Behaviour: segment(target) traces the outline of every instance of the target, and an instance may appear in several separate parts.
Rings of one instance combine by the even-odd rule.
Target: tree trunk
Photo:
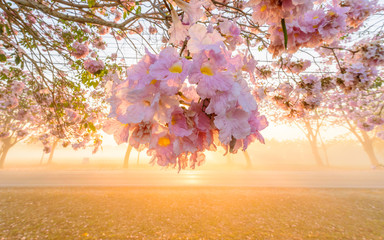
[[[247,168],[251,168],[252,166],[252,162],[250,157],[247,151],[243,151],[245,159],[246,159],[247,167]]]
[[[327,148],[321,137],[321,135],[319,135],[320,140],[321,142],[321,146],[324,154],[325,162],[326,166],[328,167],[330,166],[329,159],[328,155]]]
[[[311,125],[309,121],[304,118],[305,128],[307,129],[307,133],[305,133],[308,141],[309,141],[311,147],[312,153],[317,164],[317,166],[322,167],[324,166],[323,162],[321,158],[317,144],[317,141],[318,135],[314,133]]]
[[[5,159],[10,148],[11,147],[7,147],[3,146],[3,149],[1,153],[0,162],[0,169],[3,169],[4,167]]]
[[[353,128],[348,129],[353,133],[361,144],[364,150],[368,156],[372,166],[375,167],[381,166],[375,154],[373,146],[373,141],[368,134],[364,130],[360,130],[361,136],[359,136],[358,132]]]
[[[0,160],[0,169],[3,169],[4,167],[5,160],[9,150],[12,146],[10,142],[11,140],[10,136],[9,138],[3,139],[3,143],[1,147]]]
[[[52,164],[53,155],[56,147],[58,143],[58,140],[55,140],[52,146],[52,148],[50,152],[49,158],[48,159],[47,164],[50,165]]]
[[[128,168],[129,159],[132,148],[132,146],[130,145],[128,145],[127,150],[125,155],[124,160],[123,168]]]
[[[381,165],[380,164],[378,160],[374,151],[373,145],[373,141],[365,131],[361,130],[362,136],[364,140],[364,142],[362,142],[362,145],[364,150],[368,156],[371,163],[373,167],[377,167]]]
[[[319,167],[323,167],[324,165],[324,164],[322,160],[317,146],[317,142],[315,141],[311,141],[313,142],[310,142],[312,153],[316,162]]]

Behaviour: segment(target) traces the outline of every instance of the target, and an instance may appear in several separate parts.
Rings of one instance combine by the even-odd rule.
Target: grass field
[[[74,188],[64,187],[62,188],[0,188],[0,239],[203,239],[350,239],[384,239],[384,190],[330,189],[298,189],[266,188],[170,187],[157,188],[151,187],[78,187]]]

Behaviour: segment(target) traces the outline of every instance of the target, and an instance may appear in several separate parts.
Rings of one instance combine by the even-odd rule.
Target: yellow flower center
[[[314,20],[320,17],[317,16],[314,16],[313,18]]]
[[[206,65],[203,65],[200,69],[201,73],[209,76],[213,76],[214,75],[210,66]]]
[[[172,65],[169,69],[170,72],[173,73],[181,73],[182,71],[182,66],[181,62],[176,62],[176,63]]]
[[[318,28],[318,25],[313,25],[314,30],[316,28]]]
[[[267,8],[267,7],[268,6],[264,5],[260,8],[260,12],[264,12]]]
[[[149,83],[152,84],[156,84],[157,80],[155,79],[154,79]]]
[[[167,147],[170,143],[170,139],[167,137],[160,137],[158,141],[158,144],[162,147]]]
[[[150,106],[151,105],[150,101],[146,100],[143,101],[143,102],[145,106]]]
[[[329,11],[328,14],[330,16],[334,16],[336,13],[332,11]]]

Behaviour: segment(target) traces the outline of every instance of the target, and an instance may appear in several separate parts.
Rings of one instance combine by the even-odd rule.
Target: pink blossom
[[[98,37],[94,39],[92,43],[93,44],[93,48],[94,47],[101,50],[105,50],[106,48],[106,44],[101,37]]]
[[[182,0],[174,0],[175,3],[185,12],[187,17],[186,18],[184,21],[186,23],[190,25],[192,25],[198,21],[204,14],[201,8],[202,4],[202,1],[198,0],[192,0],[188,3]]]
[[[225,66],[221,66],[217,64],[219,62],[214,59],[217,57],[221,57],[212,52],[208,53],[202,52],[194,58],[192,66],[191,66],[189,82],[192,83],[197,83],[197,90],[198,94],[204,98],[214,96],[216,93],[216,91],[226,91],[232,88],[233,82],[233,77],[230,72],[225,70]]]
[[[174,135],[180,137],[188,136],[192,134],[192,132],[193,122],[184,115],[184,112],[182,108],[178,107],[174,107],[172,113],[171,111],[170,119],[168,123],[169,128],[169,132]]]
[[[129,132],[130,129],[128,124],[123,124],[117,120],[109,119],[104,123],[103,127],[103,131],[107,133],[108,134],[113,134],[115,140],[118,145],[119,145],[122,143],[128,142]]]
[[[213,30],[208,31],[206,27],[200,24],[196,24],[191,27],[190,26],[189,33],[190,39],[188,42],[187,47],[191,53],[198,53],[203,50],[212,50],[216,53],[219,53],[221,51],[221,47],[224,45],[223,42],[225,40],[217,31],[212,29]]]
[[[347,17],[347,22],[350,27],[356,28],[356,29],[360,27],[367,18],[377,10],[377,1],[375,0],[346,0],[348,1],[344,1],[344,5],[350,8],[347,14],[348,18]]]
[[[210,131],[211,127],[211,121],[210,117],[207,116],[206,112],[203,111],[203,107],[204,103],[202,100],[200,103],[194,102],[192,102],[188,112],[187,113],[188,117],[193,118],[196,128],[196,130],[207,133],[208,132]],[[200,149],[203,150],[204,148]]]
[[[283,18],[289,20],[299,16],[313,8],[313,0],[304,0],[300,1],[292,0],[272,1],[260,0],[250,0],[247,5],[253,8],[253,12],[252,16],[254,21],[262,25],[266,23],[271,24],[279,22]]]
[[[190,63],[184,58],[179,58],[178,54],[174,48],[169,47],[164,49],[160,52],[159,57],[156,62],[151,65],[149,69],[149,73],[153,78],[154,84],[159,81],[160,90],[164,93],[168,95],[172,95],[176,94],[181,87],[188,74],[189,70]]]
[[[229,144],[232,139],[232,137],[236,139],[242,139],[247,137],[251,133],[251,129],[250,125],[248,121],[250,114],[240,109],[232,109],[224,114],[216,116],[214,121],[215,125],[219,130],[219,137],[220,141],[224,144]]]
[[[149,68],[151,65],[157,61],[157,57],[149,52],[147,50],[146,53],[143,57],[136,65],[132,66],[127,70],[127,74],[130,87],[139,89],[144,87],[152,83],[156,82],[152,80],[156,80],[150,73]]]
[[[168,32],[170,36],[169,42],[174,44],[177,45],[178,45],[185,40],[188,34],[188,26],[184,25],[179,18],[175,10],[173,8],[171,11],[172,20],[172,24],[168,31]]]
[[[232,21],[225,19],[219,24],[219,25],[221,33],[225,36],[226,40],[225,41],[229,44],[228,47],[231,50],[235,50],[236,46],[239,45],[243,43],[243,40],[241,36],[240,35],[240,28]]]
[[[357,124],[357,126],[361,129],[365,131],[372,131],[374,129],[374,125],[370,124],[366,122],[362,122],[360,120]]]
[[[84,69],[88,71],[93,74],[97,74],[99,71],[103,70],[105,66],[103,61],[99,60],[88,59],[84,61]]]
[[[378,125],[383,125],[384,123],[384,119],[379,116],[375,115],[374,116],[370,116],[367,120],[367,121],[369,124]]]
[[[92,51],[90,57],[95,58],[97,58],[97,52],[96,51]]]
[[[157,33],[158,32],[157,28],[153,27],[154,26],[149,26],[148,30],[151,35],[152,33],[152,35]]]
[[[243,150],[247,149],[248,145],[257,139],[260,142],[264,144],[265,142],[263,137],[260,133],[260,131],[266,128],[269,124],[265,116],[264,115],[260,116],[260,115],[257,111],[253,111],[248,121],[251,127],[251,132],[243,141]]]
[[[117,53],[112,53],[111,55],[111,59],[112,61],[116,61],[117,55]]]
[[[23,90],[25,88],[25,84],[22,82],[18,81],[14,81],[12,84],[12,92],[15,94],[20,94]]]
[[[7,98],[3,100],[3,104],[0,100],[0,104],[1,104],[6,108],[12,109],[16,108],[19,104],[19,100],[15,97],[17,96],[7,96]]]
[[[148,155],[152,156],[151,163],[156,163],[160,166],[175,166],[177,157],[173,150],[173,139],[171,135],[170,135],[165,131],[160,131],[152,134],[152,137],[149,144],[149,148],[147,152]]]
[[[116,11],[115,15],[114,22],[116,22],[116,23],[120,21],[122,17],[122,15],[121,11]]]
[[[129,139],[129,144],[135,148],[139,150],[141,146],[146,147],[148,147],[151,138],[152,130],[152,123],[146,122],[141,122],[132,126],[132,131],[131,135]]]
[[[81,119],[81,118],[77,112],[71,109],[67,108],[66,107],[65,112],[67,116],[67,121],[70,122],[74,123],[80,121]]]
[[[384,41],[380,39],[376,40],[377,39],[366,39],[354,45],[355,56],[352,59],[352,61],[359,62],[363,62],[367,65],[372,66],[377,66],[383,64],[384,64]]]
[[[105,26],[100,26],[99,29],[99,35],[104,35],[109,33],[110,32],[110,28]]]
[[[76,59],[80,59],[86,57],[88,54],[89,53],[88,42],[87,42],[84,44],[77,42],[75,42],[72,46],[73,50],[74,49],[71,53],[72,56],[76,57]]]
[[[122,100],[117,107],[116,113],[118,114],[117,120],[125,124],[129,123],[150,122],[156,120],[160,122],[165,124],[169,118],[168,115],[169,106],[177,105],[177,98],[173,96],[169,96],[160,94],[157,87],[152,84],[144,88],[140,89],[131,89],[127,87],[120,89],[116,94],[117,97]]]
[[[345,31],[347,26],[346,24],[346,20],[347,16],[346,13],[348,12],[349,8],[341,7],[331,7],[327,12],[326,16],[326,20],[319,26],[318,31],[321,36],[323,40],[330,43],[334,41],[335,36],[337,36],[341,33]]]

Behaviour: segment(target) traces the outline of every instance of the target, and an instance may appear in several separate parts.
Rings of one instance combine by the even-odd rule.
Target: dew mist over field
[[[206,152],[206,162],[196,169],[218,169],[249,168],[254,169],[287,170],[314,169],[318,168],[309,144],[306,140],[302,139],[279,141],[275,139],[266,139],[266,144],[254,144],[249,147],[247,151],[251,160],[251,166],[247,166],[247,159],[241,150],[236,154],[224,155],[225,151],[221,150],[215,152]],[[92,149],[79,150],[75,151],[70,148],[64,148],[59,145],[55,150],[50,167],[57,168],[65,168],[69,167],[78,168],[122,168],[124,157],[127,147],[125,144],[119,146],[111,144],[106,144],[98,153],[92,154]],[[323,148],[319,147],[319,151],[324,163],[328,167],[319,169],[370,169],[371,165],[368,157],[359,143],[355,141],[351,140],[338,141],[334,140],[326,143],[326,156]],[[49,158],[49,154],[43,154],[41,145],[34,144],[18,144],[9,151],[5,165],[6,168],[10,168],[47,167],[47,162]],[[158,169],[158,167],[152,167],[149,163],[151,158],[146,155],[146,149],[140,153],[132,149],[129,162],[129,168],[145,168]],[[374,143],[376,155],[380,162],[384,162],[384,145],[380,141]]]
[[[89,149],[75,151],[58,145],[52,157],[52,162],[48,164],[50,154],[42,154],[41,145],[21,143],[15,146],[9,153],[4,169],[0,171],[0,239],[240,239],[381,239],[384,235],[384,171],[380,168],[372,168],[368,156],[359,143],[349,138],[342,140],[337,138],[327,139],[319,151],[324,166],[318,166],[308,142],[297,133],[297,138],[288,138],[278,141],[274,138],[266,138],[266,144],[252,144],[245,155],[242,151],[224,156],[225,151],[206,152],[206,162],[194,170],[186,169],[179,172],[177,168],[165,168],[149,165],[150,158],[145,153],[132,150],[127,167],[123,166],[127,145],[117,146],[107,135],[101,150],[94,155]],[[380,162],[384,161],[383,143],[377,140],[374,144],[376,155]],[[295,132],[291,129],[284,129],[291,137]]]

